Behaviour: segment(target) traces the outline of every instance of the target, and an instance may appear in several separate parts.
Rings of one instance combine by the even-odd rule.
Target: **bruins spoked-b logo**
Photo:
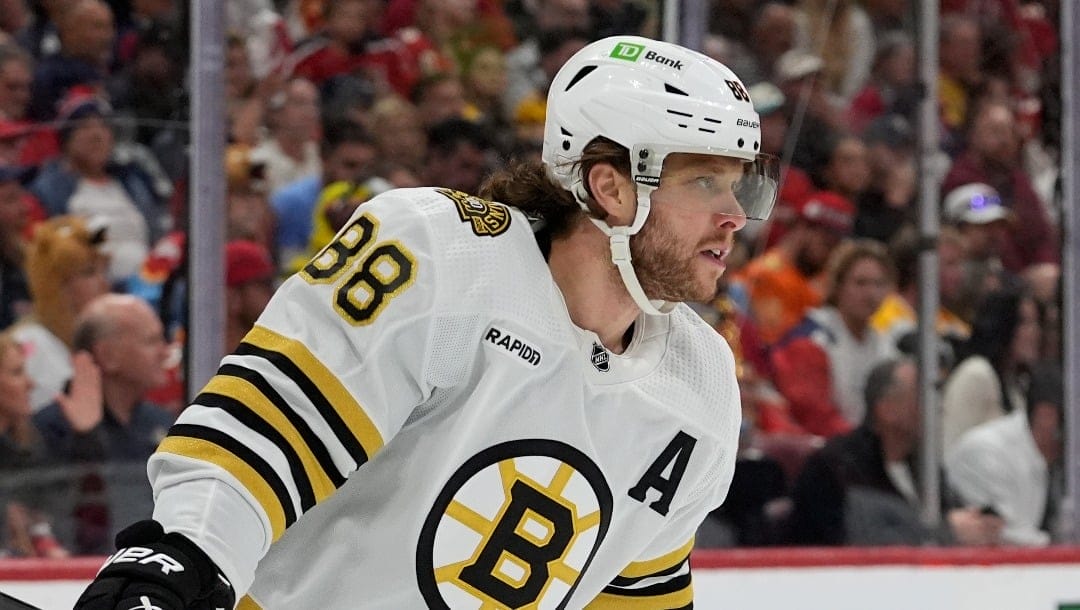
[[[455,203],[458,214],[462,222],[471,223],[473,231],[476,235],[494,237],[503,233],[509,228],[511,220],[509,209],[505,205],[480,198],[460,191],[437,187],[436,191],[450,199]]]
[[[441,491],[424,524],[417,547],[417,582],[429,609],[482,608],[486,610],[507,609],[565,608],[582,574],[586,571],[610,526],[612,494],[598,467],[584,454],[570,446],[553,440],[531,439],[503,443],[486,449],[470,459],[456,471]]]

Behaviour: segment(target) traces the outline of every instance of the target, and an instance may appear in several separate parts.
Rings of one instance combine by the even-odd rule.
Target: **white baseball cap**
[[[1010,212],[995,189],[983,183],[971,183],[955,188],[947,194],[944,201],[944,209],[946,220],[952,223],[987,224],[992,222],[1009,218]]]

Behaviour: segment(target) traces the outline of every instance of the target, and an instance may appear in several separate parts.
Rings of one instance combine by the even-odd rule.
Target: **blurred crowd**
[[[697,546],[888,544],[1045,545],[1058,539],[1063,414],[1060,331],[1060,60],[1057,0],[941,0],[937,152],[918,159],[916,115],[923,90],[917,75],[914,0],[711,0],[703,50],[741,75],[761,119],[763,151],[782,158],[780,197],[770,222],[746,227],[714,301],[695,305],[735,349],[744,403],[740,456],[728,501],[703,524]],[[144,464],[185,402],[183,391],[188,230],[190,134],[189,3],[172,0],[0,0],[0,471],[0,549],[10,557],[107,553],[113,532],[151,510]],[[225,351],[239,345],[278,284],[329,242],[357,206],[391,188],[431,185],[475,193],[487,174],[515,158],[540,158],[547,86],[563,61],[590,41],[615,33],[658,37],[663,4],[655,0],[229,0],[225,48],[226,172]],[[935,246],[939,257],[938,394],[943,432],[942,525],[931,529],[921,521],[921,421],[915,368],[919,254]],[[940,235],[928,244],[916,230],[920,177],[941,180]]]

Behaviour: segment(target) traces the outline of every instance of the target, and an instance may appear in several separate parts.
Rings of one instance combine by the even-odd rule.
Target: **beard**
[[[717,285],[705,285],[699,280],[695,271],[696,253],[687,254],[679,248],[680,238],[656,217],[644,224],[641,230],[629,240],[633,267],[643,291],[650,299],[672,302],[698,301],[702,302],[711,300],[716,294]]]

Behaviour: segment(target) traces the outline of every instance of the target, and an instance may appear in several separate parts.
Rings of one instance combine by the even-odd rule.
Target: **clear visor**
[[[662,147],[639,146],[632,153],[634,180],[640,184],[659,187],[651,194],[654,204],[663,201],[673,205],[696,211],[736,215],[741,214],[751,220],[767,220],[777,199],[779,180],[779,159],[772,155],[758,154],[751,160],[730,156],[730,151],[713,149],[664,151]]]

